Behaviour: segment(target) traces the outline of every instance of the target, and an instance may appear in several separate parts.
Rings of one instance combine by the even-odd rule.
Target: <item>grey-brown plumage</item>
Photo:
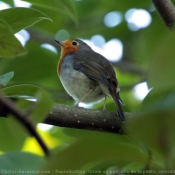
[[[106,58],[99,54],[93,51],[87,44],[82,41],[78,39],[74,39],[72,40],[67,40],[63,42],[58,42],[61,46],[62,49],[61,58],[58,65],[58,72],[61,81],[64,87],[68,94],[72,96],[76,102],[92,103],[103,99],[107,96],[112,97],[117,107],[119,116],[121,120],[125,119],[120,103],[123,103],[119,96],[119,87],[115,72],[110,62]]]

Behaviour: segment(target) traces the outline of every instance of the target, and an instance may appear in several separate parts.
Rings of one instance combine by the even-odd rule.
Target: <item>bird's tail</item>
[[[117,107],[118,113],[119,116],[122,121],[126,120],[125,119],[125,117],[122,109],[121,104],[124,104],[119,95],[119,93],[115,94],[117,93],[115,91],[111,93],[112,96],[114,100]]]

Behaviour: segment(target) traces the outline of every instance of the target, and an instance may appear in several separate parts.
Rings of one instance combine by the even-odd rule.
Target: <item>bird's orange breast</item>
[[[66,44],[63,46],[62,45],[61,52],[60,59],[58,63],[58,72],[57,70],[58,74],[58,77],[60,75],[61,67],[61,66],[66,55],[70,53],[75,52],[80,48],[76,47],[71,47],[70,45]]]

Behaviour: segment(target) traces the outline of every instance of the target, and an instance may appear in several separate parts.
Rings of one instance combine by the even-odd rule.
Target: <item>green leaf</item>
[[[174,124],[175,120],[174,115],[175,117],[175,112],[174,107],[171,106],[170,108],[166,110],[165,108],[159,109],[156,108],[155,111],[147,112],[143,113],[139,116],[134,118],[131,120],[127,122],[126,127],[127,132],[130,137],[136,141],[141,144],[145,145],[150,152],[151,156],[152,157],[155,165],[162,168],[167,165],[168,165],[171,170],[172,166],[171,162],[174,161],[174,157],[175,155],[174,151],[175,143],[174,139],[175,131]]]
[[[43,91],[45,91],[40,88],[40,87],[32,85],[26,84],[21,84],[23,85],[18,85],[12,86],[5,88],[1,89],[2,93],[4,93],[5,96],[10,97],[29,97],[27,98],[32,97],[30,98],[36,97],[36,93],[40,90]]]
[[[133,118],[133,120],[128,122],[126,125],[127,126],[126,128],[129,134],[131,134],[131,136],[140,142],[142,142],[146,145],[152,148],[155,148],[160,151],[162,150],[161,146],[158,139],[161,129],[162,126],[162,132],[164,128],[163,123],[163,116],[161,115],[161,111],[160,113],[154,112],[147,113],[149,112],[146,113],[141,115],[137,117]]]
[[[74,170],[86,170],[98,164],[103,162],[107,163],[111,162],[112,163],[110,164],[115,163],[119,166],[123,166],[121,165],[130,163],[129,164],[133,162],[141,162],[146,165],[147,159],[147,155],[136,146],[131,143],[126,137],[118,135],[94,132],[87,136],[81,139],[75,143],[69,146],[65,149],[60,152],[60,151],[51,158],[48,163],[45,169],[52,169],[65,170],[69,169]],[[72,161],[72,156],[74,159],[74,161]],[[64,173],[67,174],[69,173]]]
[[[41,166],[42,165],[43,165],[45,161],[44,158],[30,153],[20,152],[11,152],[4,154],[0,156],[0,163],[1,175],[12,174],[14,173],[9,171],[17,171],[13,174],[17,175],[32,174],[37,174],[37,171],[39,171]],[[25,171],[31,171],[31,173],[28,172],[28,173]]]
[[[69,17],[74,21],[77,26],[78,23],[77,16],[74,4],[73,4],[72,0],[63,0],[65,1],[55,0],[50,1],[44,0],[45,1],[41,0],[36,0],[38,1],[32,0],[26,0],[24,1],[29,2],[31,3],[37,7],[42,7],[40,8],[46,9],[57,12],[58,13],[60,13]]]
[[[53,101],[51,95],[46,92],[42,90],[42,91],[40,90],[36,95],[37,100],[35,108],[31,115],[33,116],[34,120],[38,123],[43,121],[46,116],[50,111],[52,109]]]
[[[86,175],[98,174],[99,175],[106,175],[113,174],[112,171],[108,170],[112,167],[110,166],[114,166],[110,163],[102,163],[100,164],[99,164],[93,167],[92,168],[87,170],[85,174]],[[116,164],[113,165],[116,166]]]
[[[1,140],[0,149],[2,151],[8,151],[17,150],[21,150],[27,135],[27,133],[24,128],[22,128],[22,132],[20,132],[21,130],[16,129],[20,124],[12,117],[8,117],[10,118],[0,118],[0,142]],[[21,126],[20,127],[21,129]]]
[[[25,49],[21,44],[16,38],[13,33],[14,33],[10,26],[4,21],[1,18],[0,21],[0,57],[14,57],[18,55],[20,55],[26,53],[26,50]]]
[[[121,168],[124,170],[130,170],[128,171],[137,170],[142,170],[146,167],[145,166],[143,163],[137,162],[138,163],[134,162],[132,163],[127,165]]]
[[[33,107],[34,110],[31,115],[37,123],[43,121],[43,120],[50,111],[52,108],[53,101],[51,95],[49,94],[44,90],[36,86],[27,84],[22,84],[24,85],[19,85],[11,86],[0,90],[4,93],[4,95],[8,97],[19,98],[37,98],[37,103],[36,101]],[[24,102],[19,102],[21,103],[20,106],[23,105],[25,106],[29,104],[30,103]]]
[[[10,72],[6,74],[0,76],[0,84],[4,86],[6,86],[6,85],[9,81],[14,75],[14,72]]]
[[[46,19],[52,21],[48,16],[41,12],[35,9],[29,8],[25,8],[20,7],[16,8],[11,8],[3,10],[0,11],[0,18],[2,19],[11,26],[14,32],[15,33],[32,25],[44,19]]]
[[[174,58],[175,52],[174,46],[175,44],[175,31],[171,36],[170,34],[164,39],[163,39],[161,43],[158,47],[150,63],[148,71],[148,83],[150,87],[156,87],[160,89],[158,90],[164,90],[174,88],[175,84],[174,78],[175,72],[175,67],[174,69],[175,61],[175,56]]]

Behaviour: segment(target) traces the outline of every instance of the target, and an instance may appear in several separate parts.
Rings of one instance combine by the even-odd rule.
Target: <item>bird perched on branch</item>
[[[105,109],[106,97],[112,97],[116,105],[118,110],[118,115],[123,122],[125,118],[120,104],[124,104],[123,103],[119,95],[119,90],[120,92],[118,81],[117,81],[115,72],[110,62],[106,58],[92,50],[86,43],[79,39],[70,39],[72,40],[61,41],[54,40],[61,46],[61,54],[60,59],[58,65],[58,75],[60,78],[62,84],[69,95],[73,97],[76,102],[77,107],[80,102],[87,103],[91,103],[96,102],[100,100],[105,99],[104,105],[103,109]]]

